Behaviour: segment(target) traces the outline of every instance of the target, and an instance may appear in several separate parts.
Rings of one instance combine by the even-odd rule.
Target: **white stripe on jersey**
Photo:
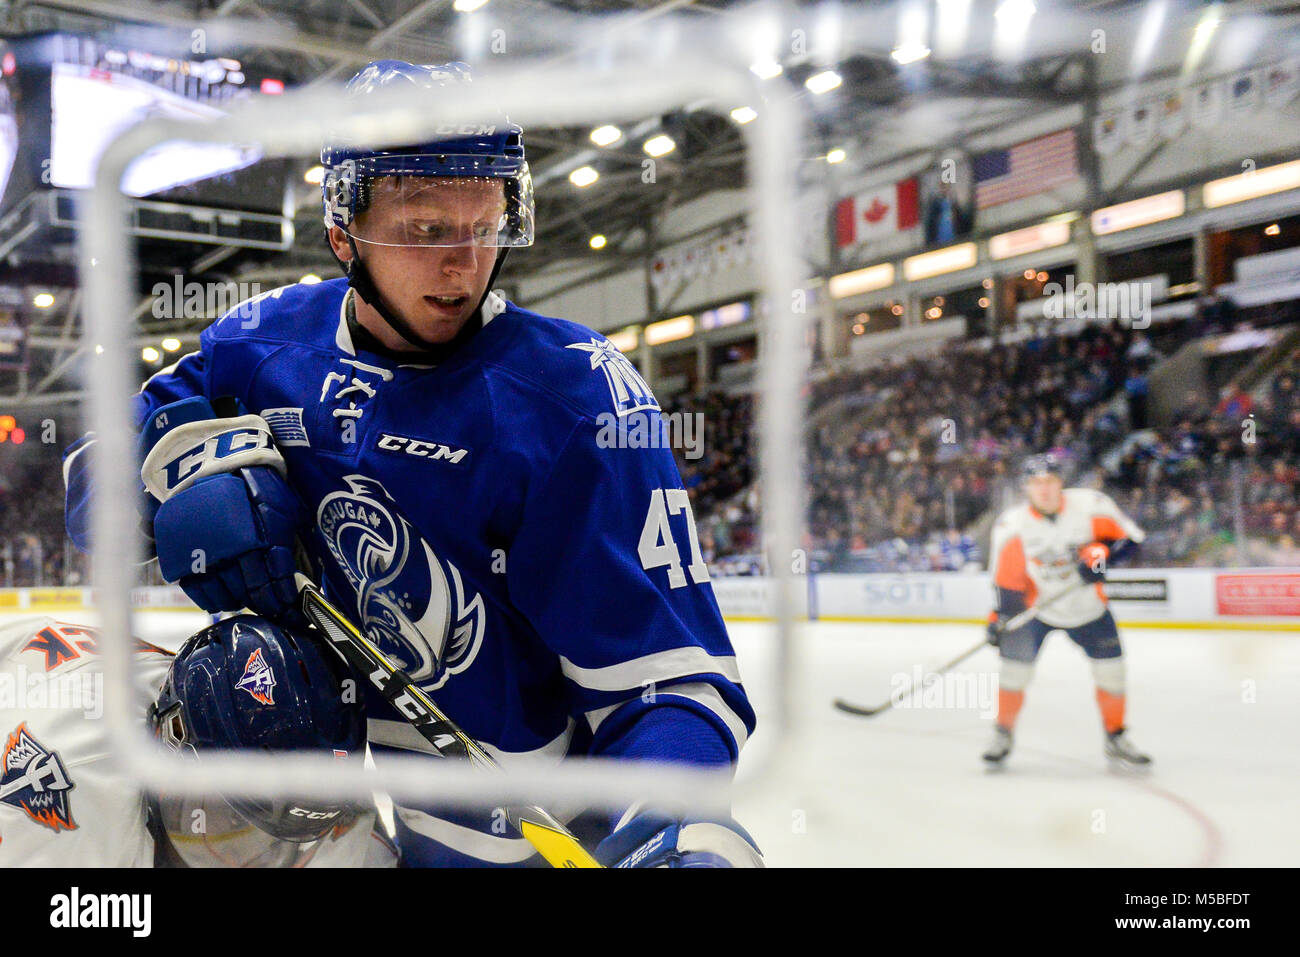
[[[97,440],[93,437],[95,433],[91,432],[86,435],[87,441],[83,445],[65,459],[62,465],[62,471],[65,488],[67,488],[71,467],[75,459],[96,443]]]
[[[423,811],[397,806],[394,810],[396,815],[413,831],[457,853],[482,861],[494,864],[511,864],[523,862],[536,854],[538,850],[524,838],[493,835],[435,817]]]
[[[741,680],[735,656],[714,656],[697,646],[687,646],[659,652],[601,668],[582,668],[561,655],[560,661],[563,674],[581,687],[596,691],[626,691],[645,687],[652,683],[699,674],[717,673],[736,684],[740,684]]]
[[[373,744],[428,754],[438,753],[414,726],[405,721],[381,719],[367,719],[368,741]],[[505,751],[484,742],[478,742],[498,762],[507,765],[515,758],[547,758],[559,761],[566,755],[576,724],[571,717],[564,731],[550,742],[530,751]]]
[[[731,732],[737,751],[743,747],[747,739],[747,730],[743,721],[726,703],[716,687],[706,682],[697,682],[670,686],[655,692],[655,702],[662,703],[665,698],[675,697],[688,699],[705,706],[719,718]],[[603,721],[626,702],[587,712],[586,716],[594,734]]]

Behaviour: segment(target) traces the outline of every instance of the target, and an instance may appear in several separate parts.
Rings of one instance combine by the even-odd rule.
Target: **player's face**
[[[499,250],[485,243],[493,240],[505,210],[504,187],[502,180],[478,178],[431,181],[422,185],[418,179],[395,180],[387,178],[375,182],[370,207],[358,216],[354,234],[364,261],[385,302],[428,344],[442,344],[454,338],[470,317],[486,291]],[[358,305],[358,321],[392,349],[414,349],[373,311]],[[341,251],[336,241],[335,248],[345,260],[352,255],[344,240]]]
[[[1053,475],[1036,475],[1028,478],[1026,483],[1028,496],[1031,504],[1035,509],[1044,514],[1053,514],[1060,510],[1063,487],[1062,479]]]

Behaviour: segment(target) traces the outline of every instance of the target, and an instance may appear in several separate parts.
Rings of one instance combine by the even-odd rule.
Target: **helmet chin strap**
[[[446,343],[429,343],[422,339],[409,323],[393,311],[385,302],[360,255],[354,238],[348,234],[348,243],[353,255],[349,262],[340,264],[348,278],[348,286],[379,314],[384,321],[408,343],[420,351],[425,356],[439,362],[462,346],[479,331],[482,325],[481,309],[503,265],[509,249],[505,247],[500,248],[484,293],[470,316],[454,338]]]

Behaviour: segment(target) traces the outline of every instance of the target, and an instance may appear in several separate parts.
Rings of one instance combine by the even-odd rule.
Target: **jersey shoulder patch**
[[[514,378],[530,383],[560,397],[571,408],[593,418],[604,416],[625,417],[639,412],[650,413],[660,412],[660,405],[633,362],[606,337],[583,325],[526,311],[510,304],[501,318],[516,325],[518,330],[503,353],[491,358],[490,363],[508,369]]]
[[[58,752],[47,748],[31,734],[24,721],[8,735],[0,762],[0,801],[25,812],[32,821],[56,831],[77,829],[70,808],[70,792],[75,786]]]

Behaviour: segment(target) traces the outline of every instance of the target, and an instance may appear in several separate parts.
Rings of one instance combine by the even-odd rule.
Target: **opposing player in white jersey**
[[[392,866],[396,859],[390,842],[373,834],[374,809],[311,803],[226,800],[218,796],[146,795],[111,762],[112,747],[103,718],[104,678],[96,629],[43,617],[27,617],[0,627],[0,741],[0,866]],[[199,753],[213,747],[326,747],[338,756],[346,749],[359,761],[364,744],[362,709],[339,704],[329,656],[262,620],[243,615],[210,627],[187,641],[176,656],[143,641],[136,641],[135,694],[139,710],[167,744]],[[305,672],[317,679],[315,691],[298,677]]]
[[[1023,469],[1028,502],[1005,511],[995,523],[990,553],[997,605],[990,617],[989,640],[1000,652],[999,704],[993,740],[982,756],[989,764],[1001,764],[1012,748],[1014,726],[1044,638],[1053,630],[1062,630],[1085,651],[1091,662],[1105,736],[1105,754],[1132,766],[1148,765],[1151,759],[1132,746],[1125,729],[1125,665],[1116,625],[1102,587],[1108,563],[1145,539],[1145,534],[1105,493],[1085,488],[1065,488],[1058,459],[1049,454],[1032,456]],[[1041,609],[1034,619],[1012,631],[1005,631],[1006,623],[1032,606]]]

